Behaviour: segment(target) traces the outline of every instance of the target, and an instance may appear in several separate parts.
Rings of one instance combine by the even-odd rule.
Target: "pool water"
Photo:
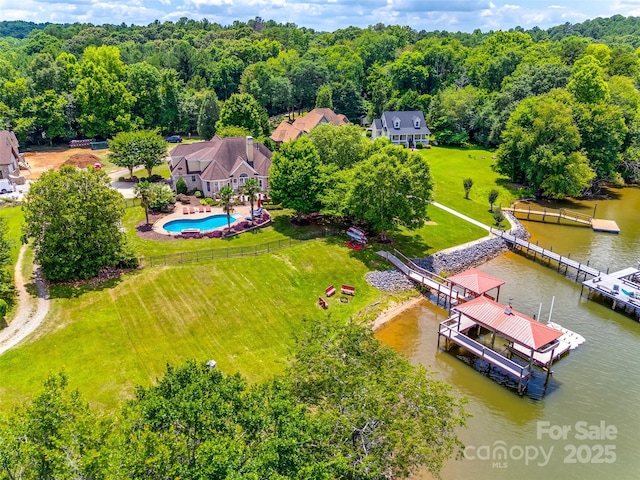
[[[206,217],[197,219],[182,219],[170,221],[163,225],[163,228],[167,231],[173,233],[179,233],[186,229],[196,229],[202,232],[210,231],[227,225],[227,214],[217,214]],[[239,215],[231,215],[231,223],[233,224],[237,219],[242,217]]]

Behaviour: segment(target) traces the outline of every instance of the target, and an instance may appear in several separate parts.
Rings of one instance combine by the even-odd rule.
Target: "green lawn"
[[[490,150],[435,147],[424,149],[419,152],[428,160],[434,184],[433,198],[437,201],[484,223],[493,224],[493,217],[489,211],[488,194],[491,189],[499,190],[499,195],[496,205],[508,206],[523,195],[508,182],[506,178],[502,177],[491,168],[495,161],[491,159],[496,153]],[[464,178],[471,178],[474,183],[469,196],[469,201],[464,198],[463,182]]]
[[[131,395],[136,384],[146,385],[164,372],[166,362],[176,363],[192,358],[202,361],[214,358],[226,372],[239,371],[251,381],[262,379],[282,370],[291,351],[295,335],[305,328],[305,323],[330,316],[346,321],[349,317],[369,318],[395,297],[385,296],[367,284],[363,276],[367,271],[388,267],[375,253],[378,249],[395,247],[409,256],[421,256],[481,237],[484,231],[434,207],[429,208],[430,223],[416,231],[402,231],[392,235],[393,245],[376,245],[359,252],[346,248],[342,237],[313,240],[269,254],[166,267],[145,268],[97,288],[52,287],[51,311],[37,336],[27,344],[0,356],[0,410],[6,410],[15,402],[30,396],[39,390],[46,375],[64,369],[70,377],[70,383],[97,406],[109,410]],[[490,160],[471,162],[467,154],[480,151],[434,148],[421,152],[429,159],[436,184],[435,199],[482,221],[490,222],[485,192],[494,187],[501,191],[500,203],[507,204],[513,197],[506,188],[496,184],[497,176],[489,168]],[[142,208],[128,208],[123,222],[136,252],[144,256],[235,246],[255,245],[305,234],[318,227],[296,227],[291,224],[288,211],[274,211],[273,226],[227,240],[215,239],[160,241],[142,240],[135,235],[135,226],[144,216]],[[330,307],[326,312],[316,306],[317,297],[329,285],[354,284],[357,294],[348,304],[340,304],[338,295],[329,299]],[[0,210],[0,216],[7,218],[11,238],[18,240],[22,213],[19,208]],[[472,177],[476,183],[469,201],[463,199],[462,178]],[[481,152],[490,159],[491,153]]]
[[[13,207],[8,207],[0,208],[0,216],[4,221],[7,229],[4,237],[11,243],[11,255],[12,263],[15,264],[17,260],[18,255],[21,245],[22,227],[24,218],[23,216],[21,207],[17,206]]]

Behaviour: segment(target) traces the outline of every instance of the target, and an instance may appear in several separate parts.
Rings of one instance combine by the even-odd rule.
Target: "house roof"
[[[504,284],[504,281],[490,275],[474,268],[460,273],[446,279],[478,295],[481,295]]]
[[[19,143],[14,133],[9,131],[4,130],[0,132],[0,165],[10,165],[12,162],[11,158],[13,152],[13,155],[18,162],[19,156]]]
[[[292,124],[287,121],[282,121],[273,133],[270,138],[277,142],[286,142],[300,137],[303,133],[307,133],[317,126],[323,123],[331,123],[337,126],[348,124],[350,122],[345,115],[337,114],[328,108],[316,108],[307,113],[306,115],[298,117]]]
[[[532,349],[538,350],[561,337],[563,333],[497,302],[485,296],[480,296],[470,301],[456,306],[454,310],[490,330],[498,333],[502,336],[514,342]]]
[[[383,127],[381,119],[374,119],[373,124],[373,128],[377,130],[381,130]]]
[[[170,153],[171,157],[180,159],[173,165],[172,172],[178,170],[182,174],[200,174],[201,180],[210,181],[226,179],[241,165],[245,164],[258,175],[264,177],[268,177],[271,164],[271,151],[262,144],[257,142],[253,142],[253,162],[249,162],[247,156],[247,139],[243,137],[229,137],[222,139],[216,136],[211,141],[180,145],[173,148]],[[188,160],[198,160],[208,162],[201,172],[189,170]]]
[[[272,134],[270,138],[277,143],[286,142],[299,138],[304,132],[298,128],[286,121],[282,121],[278,126]]]
[[[422,111],[388,111],[381,114],[387,127],[387,132],[394,134],[413,134],[420,133],[430,135],[431,133],[425,122],[424,116]],[[400,121],[399,128],[394,128],[394,119],[398,119]],[[415,119],[419,119],[419,128],[415,128]]]

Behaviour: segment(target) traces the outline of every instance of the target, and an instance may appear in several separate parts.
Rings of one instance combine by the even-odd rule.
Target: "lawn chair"
[[[336,290],[334,286],[332,285],[325,289],[325,295],[328,297],[330,297],[336,293]]]
[[[328,308],[328,304],[326,300],[322,297],[320,297],[322,296],[318,297],[318,304],[321,308],[326,309]]]
[[[342,294],[354,296],[355,294],[355,287],[347,285],[342,285],[341,290]]]

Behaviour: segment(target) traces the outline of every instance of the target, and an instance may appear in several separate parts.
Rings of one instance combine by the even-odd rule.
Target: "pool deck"
[[[182,232],[169,232],[164,229],[164,225],[169,222],[176,220],[195,220],[205,218],[214,215],[226,215],[221,206],[212,206],[210,212],[199,212],[199,207],[190,205],[196,209],[196,213],[183,213],[183,207],[189,208],[191,206],[187,205],[183,206],[178,204],[174,212],[159,219],[154,223],[152,228],[157,233],[170,236],[178,235]],[[243,219],[250,216],[250,205],[245,205],[234,206],[233,215],[240,215]],[[218,230],[227,229],[226,225],[212,230]]]

